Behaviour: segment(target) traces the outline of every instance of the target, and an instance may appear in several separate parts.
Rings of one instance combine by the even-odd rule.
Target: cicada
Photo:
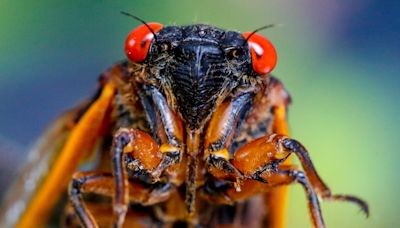
[[[49,217],[59,217],[62,226],[105,227],[181,227],[285,227],[287,185],[300,184],[305,191],[312,227],[325,227],[320,207],[320,200],[355,202],[368,216],[368,206],[364,201],[354,196],[333,194],[318,174],[305,147],[287,135],[287,108],[291,100],[282,83],[270,74],[277,62],[276,50],[269,40],[259,34],[259,30],[243,33],[221,29],[210,25],[167,26],[157,23],[146,23],[135,16],[130,15],[143,23],[128,35],[125,45],[127,60],[117,63],[101,75],[95,95],[84,103],[60,116],[44,134],[30,156],[25,170],[12,189],[2,209],[2,227],[37,227],[48,223]],[[297,157],[301,164],[301,169],[290,163],[291,157]],[[55,210],[57,204],[63,210]]]

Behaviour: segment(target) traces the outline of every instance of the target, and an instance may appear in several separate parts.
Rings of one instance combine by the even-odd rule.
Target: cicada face
[[[159,85],[165,85],[163,90],[171,90],[178,110],[190,129],[198,129],[214,110],[218,100],[223,99],[236,87],[240,84],[245,86],[252,73],[249,47],[242,35],[236,32],[222,30],[211,26],[203,25],[191,25],[193,26],[177,27],[172,26],[164,28],[157,35],[157,42],[151,47],[148,63],[150,72],[149,77],[155,77]]]

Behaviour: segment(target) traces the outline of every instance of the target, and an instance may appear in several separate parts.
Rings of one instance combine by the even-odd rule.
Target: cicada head
[[[147,81],[163,91],[169,99],[171,106],[179,112],[183,120],[191,130],[202,128],[220,102],[225,99],[237,89],[246,89],[251,87],[256,83],[257,78],[266,75],[274,68],[276,61],[276,53],[272,45],[260,35],[252,33],[243,33],[223,30],[209,25],[171,26],[162,27],[162,25],[150,22],[147,26],[143,25],[136,29],[129,35],[125,48],[128,58],[135,63],[141,63],[145,69]]]

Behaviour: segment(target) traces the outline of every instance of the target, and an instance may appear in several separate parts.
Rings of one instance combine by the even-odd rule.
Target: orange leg
[[[152,131],[156,134],[160,141],[161,145],[159,149],[162,155],[162,159],[158,166],[150,173],[154,181],[158,181],[163,172],[170,167],[177,164],[181,161],[182,157],[183,130],[182,123],[177,113],[174,112],[169,106],[166,100],[162,94],[158,89],[152,87],[147,89],[147,94],[142,96],[145,108],[152,118],[150,121]]]
[[[320,197],[325,200],[340,201],[345,201],[354,203],[359,206],[364,213],[369,217],[369,210],[368,206],[366,202],[354,196],[348,195],[333,195],[330,190],[328,186],[323,182],[316,171],[305,147],[301,145],[298,141],[292,139],[284,138],[282,143],[285,148],[293,153],[298,157],[309,180],[314,189]]]
[[[115,193],[114,183],[115,181],[111,173],[89,172],[80,172],[75,174],[74,174],[72,182],[70,186],[70,199],[77,215],[82,223],[86,227],[98,227],[98,222],[92,214],[91,210],[85,204],[81,194],[88,193],[94,193],[106,196],[113,197]],[[168,199],[170,195],[175,189],[172,184],[168,183],[164,184],[158,184],[148,187],[136,182],[128,181],[127,186],[129,192],[128,199],[129,202],[135,202],[144,205],[151,205],[162,202]],[[115,200],[113,206],[113,211],[114,215],[112,224],[116,227],[122,227],[124,223],[124,218],[119,218],[125,215],[126,211],[122,211],[123,215],[115,213],[121,213],[121,211],[115,211]],[[123,204],[124,206],[128,204]]]
[[[205,139],[205,158],[208,171],[210,173],[217,178],[225,179],[229,179],[238,183],[243,178],[240,172],[229,162],[230,156],[228,149],[231,144],[239,118],[245,111],[245,108],[251,98],[250,94],[244,93],[239,96],[230,100],[224,101],[219,107],[214,114],[207,129]]]
[[[365,202],[353,196],[339,195],[332,195],[330,190],[326,184],[322,180],[317,173],[306,149],[297,141],[281,135],[271,134],[273,135],[264,136],[249,143],[240,148],[235,154],[232,164],[247,177],[251,177],[252,179],[259,180],[261,174],[268,172],[275,172],[279,170],[279,164],[285,161],[288,156],[293,153],[298,157],[304,170],[306,176],[315,192],[324,199],[329,200],[336,200],[347,201],[355,203],[368,215],[368,207]]]
[[[127,211],[127,207],[130,200],[139,201],[142,205],[151,204],[166,200],[169,195],[169,188],[163,188],[166,193],[156,192],[158,196],[149,195],[147,200],[139,197],[147,192],[141,192],[132,186],[133,182],[128,181],[127,170],[131,171],[133,174],[139,170],[148,173],[157,168],[161,161],[162,156],[157,144],[148,134],[142,131],[131,129],[120,129],[114,136],[112,151],[112,165],[113,169],[112,176],[110,174],[90,173],[78,173],[73,176],[70,192],[70,199],[75,209],[83,224],[87,227],[97,227],[96,221],[86,208],[81,198],[81,192],[88,192],[99,193],[105,195],[112,195],[113,199],[113,218],[115,227],[122,227]],[[130,163],[126,164],[126,156],[132,157],[137,162],[133,162],[136,166]],[[160,185],[157,183],[151,186]],[[164,184],[169,186],[170,184]],[[149,191],[147,188],[145,191]]]
[[[311,216],[315,227],[323,227],[324,225],[320,211],[317,196],[325,200],[335,200],[351,202],[357,204],[368,216],[368,205],[363,201],[354,196],[342,195],[332,195],[330,190],[317,173],[306,149],[297,141],[281,135],[272,134],[257,139],[239,148],[235,153],[231,163],[243,176],[237,177],[241,179],[240,187],[235,186],[235,190],[231,190],[230,196],[238,195],[232,200],[249,197],[262,192],[266,192],[265,188],[278,186],[285,185],[295,182],[302,184],[306,191],[308,197]],[[305,173],[293,169],[288,171],[281,165],[291,154],[295,154],[299,159]],[[228,173],[218,169],[224,169],[224,167],[215,166],[215,170],[211,169],[211,173],[220,179],[231,180],[234,173]],[[261,186],[251,182],[249,184],[248,180],[255,180],[266,183],[268,185]],[[236,194],[235,192],[241,192]]]
[[[208,172],[216,178],[235,182],[235,190],[239,192],[243,188],[241,182],[248,179],[263,181],[262,174],[270,172],[278,172],[282,166],[290,164],[290,160],[289,155],[293,153],[298,157],[303,167],[306,178],[313,191],[320,197],[326,200],[339,200],[352,202],[358,204],[367,215],[368,213],[368,208],[365,202],[353,196],[337,195],[332,195],[330,190],[318,175],[313,165],[306,149],[298,142],[292,139],[287,138],[286,113],[286,108],[290,99],[280,83],[271,79],[273,83],[270,84],[271,88],[267,92],[267,93],[255,98],[257,103],[254,110],[265,109],[265,110],[272,109],[272,127],[271,131],[280,133],[280,135],[272,134],[256,139],[244,145],[235,152],[231,160],[231,154],[227,151],[230,147],[234,132],[244,108],[248,102],[248,98],[246,93],[241,94],[234,98],[224,101],[218,108],[211,119],[205,137],[205,156]],[[287,190],[286,185],[267,193],[267,202],[268,212],[267,219],[271,221],[270,226],[280,228],[285,226],[285,221],[287,194]],[[249,115],[247,124],[256,124],[269,117],[260,114],[260,112],[252,112]],[[324,224],[319,222],[315,218],[315,224]]]
[[[263,182],[265,180],[268,184],[277,185],[283,185],[275,181],[271,181],[275,174],[281,174],[283,166],[279,164],[284,162],[289,155],[293,153],[298,157],[304,170],[304,176],[302,172],[288,173],[287,176],[295,177],[294,181],[301,183],[306,189],[308,197],[314,193],[325,200],[335,200],[351,202],[357,204],[368,216],[368,205],[363,201],[354,196],[342,195],[332,195],[330,190],[317,173],[306,149],[297,141],[281,135],[272,134],[255,140],[241,147],[234,155],[232,163],[245,177]],[[315,227],[322,227],[323,223],[319,210],[316,210],[318,202],[309,198],[310,204],[315,206],[310,207],[310,212],[312,216]]]
[[[112,218],[108,215],[112,214],[112,209],[109,204],[105,203],[91,202],[85,202],[86,206],[93,215],[99,227],[112,227]],[[137,211],[128,211],[123,227],[145,228],[152,227],[148,224],[154,224],[155,220],[148,214]],[[66,206],[64,211],[60,226],[63,228],[77,228],[81,227],[79,218],[75,212],[74,208],[70,204]]]

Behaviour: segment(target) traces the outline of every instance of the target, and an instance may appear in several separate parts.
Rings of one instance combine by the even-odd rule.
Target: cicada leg
[[[289,94],[284,88],[281,82],[275,78],[271,77],[269,93],[268,94],[272,108],[273,117],[272,126],[272,132],[281,135],[288,136],[287,115],[287,107],[291,100]],[[325,200],[345,201],[354,202],[360,206],[368,216],[368,207],[365,202],[357,198],[357,197],[341,195],[332,195],[329,189],[322,181],[316,173],[314,168],[307,154],[308,154],[304,147],[294,140],[287,139],[287,143],[292,145],[288,147],[297,147],[297,152],[294,151],[302,161],[303,167],[305,164],[305,169],[308,169],[310,174],[314,172],[317,175],[312,175],[310,180],[317,189],[315,189],[320,196]],[[287,186],[281,186],[283,187],[276,188],[265,194],[265,199],[269,212],[266,219],[272,227],[277,227],[281,228],[286,227],[286,221],[288,194],[288,190]],[[279,166],[286,165],[291,165],[291,157],[289,157]]]
[[[283,136],[282,144],[285,148],[285,150],[289,150],[289,152],[294,153],[299,159],[307,176],[311,183],[311,184],[318,194],[321,197],[325,200],[338,201],[344,201],[351,202],[357,204],[366,215],[368,218],[369,212],[368,204],[364,201],[355,196],[347,195],[333,195],[330,190],[328,186],[324,183],[317,173],[306,149],[306,148],[297,141],[296,140],[287,138]]]
[[[113,222],[111,217],[112,211],[111,205],[107,203],[91,202],[85,202],[86,207],[91,213],[100,227],[112,227]],[[128,211],[123,227],[147,228],[149,224],[155,223],[155,219],[151,217],[152,216],[143,212],[135,211]],[[80,219],[75,212],[75,210],[70,203],[64,210],[63,216],[61,219],[60,227],[65,228],[75,228],[81,227]]]
[[[330,190],[317,173],[306,149],[297,141],[281,135],[272,134],[257,139],[243,146],[236,151],[233,158],[232,163],[246,178],[266,183],[271,186],[277,186],[289,183],[295,181],[303,185],[309,198],[310,212],[313,219],[313,223],[315,227],[323,227],[323,220],[319,209],[318,200],[312,195],[317,195],[323,199],[328,200],[336,200],[352,202],[358,205],[367,216],[368,214],[368,205],[362,200],[354,196],[344,195],[332,195]],[[280,179],[276,180],[276,174],[282,175],[283,166],[279,166],[293,153],[298,157],[304,170],[304,173],[296,170],[285,171],[287,177],[291,177],[294,179],[288,182],[284,179],[283,183],[279,183]]]
[[[159,149],[161,160],[156,168],[152,169],[149,174],[154,182],[157,182],[164,171],[179,163],[182,159],[182,152],[183,132],[182,123],[177,114],[169,107],[167,102],[161,92],[157,89],[153,87],[146,87],[145,84],[141,91],[143,91],[140,95],[146,112],[149,113],[151,129],[159,140],[161,145]],[[141,156],[145,159],[145,155]],[[156,161],[159,161],[157,157]]]
[[[241,182],[246,179],[251,179],[260,181],[264,181],[261,175],[270,172],[278,172],[280,167],[292,153],[298,157],[303,167],[306,177],[311,188],[317,195],[327,200],[338,200],[347,201],[355,203],[368,215],[368,208],[366,203],[354,196],[338,195],[332,195],[329,189],[319,176],[313,165],[306,149],[298,142],[283,135],[272,134],[261,137],[250,142],[239,148],[233,155],[233,159],[229,159],[230,155],[228,149],[232,135],[232,127],[240,114],[240,108],[236,107],[243,107],[244,100],[243,96],[230,101],[223,102],[214,115],[207,130],[205,145],[206,150],[205,154],[209,172],[218,179],[234,181],[235,185],[236,191],[242,191]],[[323,221],[318,210],[311,208],[310,210],[316,226],[323,224]],[[283,222],[277,222],[274,216],[272,226],[282,226]],[[300,183],[307,184],[303,179],[296,179]],[[319,204],[314,203],[315,207]]]
[[[73,178],[70,188],[70,199],[77,213],[85,227],[97,227],[97,223],[85,205],[81,197],[82,193],[96,193],[113,197],[113,209],[114,227],[122,227],[127,211],[127,206],[130,201],[137,202],[143,205],[150,205],[164,201],[169,198],[170,193],[174,188],[171,183],[161,184],[163,183],[156,183],[146,187],[137,182],[128,179],[127,174],[127,169],[134,172],[136,167],[132,167],[126,163],[124,158],[129,155],[139,162],[142,170],[149,172],[155,169],[161,161],[161,154],[155,141],[146,133],[138,130],[130,129],[120,129],[114,136],[112,151],[112,159],[113,173],[99,173],[95,172],[83,173],[76,173]]]
[[[245,129],[247,143],[255,135],[263,135],[269,132],[274,132],[278,131],[282,134],[287,134],[286,117],[286,108],[290,101],[290,97],[284,89],[282,84],[278,80],[273,77],[264,79],[265,86],[253,98],[252,91],[238,91],[235,98],[228,99],[221,104],[216,111],[213,116],[208,127],[205,139],[205,155],[207,162],[209,172],[218,177],[226,179],[227,177],[236,178],[236,183],[242,178],[240,173],[229,161],[232,155],[228,150],[236,139],[235,133],[239,124],[240,128],[259,125],[263,127],[263,130],[253,132],[253,130]],[[277,106],[281,107],[279,113],[270,113],[275,111]],[[248,114],[247,112],[249,103],[252,106]],[[286,164],[290,163],[288,158]],[[272,125],[269,123],[272,118]]]
[[[75,211],[84,227],[99,227],[98,222],[90,209],[83,200],[82,195],[88,193],[93,193],[105,196],[114,197],[116,193],[120,194],[118,190],[115,190],[115,181],[113,176],[111,173],[91,172],[80,172],[75,174],[74,175],[69,189],[70,200]],[[157,184],[150,186],[146,186],[138,182],[129,181],[127,184],[127,191],[129,192],[127,201],[122,204],[117,204],[117,206],[125,210],[116,209],[116,204],[114,199],[112,213],[114,214],[113,221],[114,227],[123,227],[128,202],[134,202],[139,203],[142,205],[152,205],[167,200],[175,188],[172,184],[168,183],[164,184]]]
[[[205,142],[205,152],[204,154],[208,171],[214,176],[218,178],[225,179],[229,178],[235,182],[239,182],[243,178],[240,172],[229,162],[230,156],[228,149],[233,137],[234,130],[238,120],[238,118],[244,110],[245,105],[249,102],[250,98],[249,93],[243,93],[236,98],[229,100],[223,102],[213,115],[206,133]]]

